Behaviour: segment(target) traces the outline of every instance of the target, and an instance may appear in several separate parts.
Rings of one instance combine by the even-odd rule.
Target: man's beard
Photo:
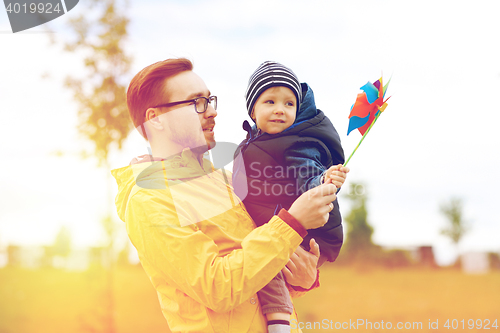
[[[178,144],[184,148],[188,148],[197,155],[200,155],[204,153],[215,146],[215,142],[211,142],[207,143],[204,133],[201,129],[200,125],[201,136],[200,133],[194,134],[192,128],[190,131],[177,127],[172,122],[168,122],[168,139],[174,143]],[[197,131],[198,129],[194,130]]]

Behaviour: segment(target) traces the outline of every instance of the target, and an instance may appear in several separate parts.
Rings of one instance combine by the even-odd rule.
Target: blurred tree
[[[126,101],[126,85],[130,68],[131,58],[125,54],[124,44],[127,39],[129,19],[126,15],[126,0],[88,0],[88,10],[69,21],[70,30],[76,39],[65,42],[65,49],[70,52],[79,51],[85,55],[84,66],[87,75],[83,78],[67,77],[65,85],[72,90],[79,107],[78,116],[78,130],[84,137],[92,142],[94,146],[94,155],[97,159],[100,166],[104,165],[106,174],[110,179],[109,152],[113,149],[121,149],[123,142],[130,132],[131,128]],[[106,230],[106,235],[113,237],[117,234],[108,228],[117,228],[109,214],[103,220],[103,226]],[[110,180],[107,184],[108,196],[111,196]],[[109,210],[113,209],[112,199],[108,198]],[[86,158],[93,155],[83,152],[81,157]]]
[[[79,133],[92,142],[94,147],[94,154],[100,166],[104,166],[109,179],[110,175],[109,152],[113,149],[121,149],[124,141],[130,132],[131,128],[126,102],[126,89],[130,67],[131,59],[125,52],[124,45],[128,36],[128,26],[130,21],[126,13],[126,0],[87,0],[88,10],[81,11],[80,15],[70,20],[69,25],[71,33],[76,39],[65,42],[65,49],[69,52],[77,52],[84,55],[84,67],[86,74],[84,78],[67,77],[65,85],[74,92],[74,98],[78,104],[78,127]],[[116,331],[114,323],[113,282],[113,263],[115,259],[113,251],[113,242],[116,235],[116,225],[110,213],[101,221],[106,233],[107,241],[105,257],[108,261],[106,290],[103,301],[107,312],[103,317],[102,324],[106,333],[112,333]],[[108,180],[107,188],[108,196],[111,196],[110,183]],[[112,201],[109,199],[109,210],[112,211]]]
[[[463,201],[459,198],[452,197],[449,202],[444,203],[440,205],[440,209],[441,213],[445,216],[448,222],[447,226],[441,230],[441,234],[445,236],[449,237],[455,246],[457,254],[457,264],[459,264],[459,244],[464,235],[469,231],[467,224],[463,217]]]
[[[108,215],[101,219],[101,225],[105,232],[105,244],[104,248],[106,249],[105,257],[106,264],[104,264],[108,267],[116,261],[114,250],[116,234],[117,234],[117,228],[116,224],[111,215]]]
[[[356,183],[351,183],[349,192],[346,196],[352,202],[351,211],[343,218],[347,225],[347,238],[343,249],[345,258],[345,261],[353,262],[358,261],[374,261],[381,249],[372,242],[373,227],[368,223],[368,215],[366,207],[367,196],[364,190],[364,185]]]
[[[20,266],[21,264],[21,248],[18,246],[12,245],[8,245],[7,248],[7,255],[8,265],[11,266]]]
[[[59,256],[65,258],[70,254],[71,250],[72,238],[70,230],[65,226],[62,226],[59,231],[55,239],[52,249],[52,255]]]
[[[130,264],[129,256],[130,254],[130,247],[129,242],[127,242],[120,252],[117,259],[117,264],[120,266],[129,266]]]
[[[127,41],[129,19],[125,14],[124,1],[114,0],[89,0],[88,5],[90,10],[70,20],[69,26],[72,33],[77,39],[65,42],[65,49],[70,52],[80,51],[80,53],[85,55],[84,64],[87,76],[83,78],[67,77],[65,85],[72,90],[79,107],[78,115],[79,119],[78,131],[94,144],[94,152],[100,165],[107,163],[110,149],[115,147],[121,149],[123,142],[130,132],[131,126],[126,104],[126,85],[130,68],[131,58],[125,53],[123,44]]]

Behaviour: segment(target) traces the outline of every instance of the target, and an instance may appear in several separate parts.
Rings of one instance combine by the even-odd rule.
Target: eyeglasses
[[[217,97],[215,96],[211,96],[209,97],[198,97],[194,99],[174,102],[154,106],[154,108],[164,107],[168,107],[186,103],[193,103],[195,107],[195,112],[199,114],[206,112],[209,103],[216,111],[217,107]]]

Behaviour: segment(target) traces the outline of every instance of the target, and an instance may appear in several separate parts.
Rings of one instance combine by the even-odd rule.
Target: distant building
[[[437,263],[436,263],[432,246],[416,246],[394,247],[389,247],[385,246],[381,248],[384,250],[381,257],[381,263],[388,267],[401,267],[413,265],[417,265],[421,267],[436,268],[438,267]]]
[[[0,248],[0,268],[1,268],[5,267],[8,263],[8,257],[7,252],[3,249]]]
[[[75,250],[71,251],[68,257],[64,258],[64,263],[62,268],[73,271],[83,271],[88,269],[90,265],[90,260],[89,249],[81,249],[79,250]]]
[[[493,252],[489,252],[488,255],[491,269],[494,270],[500,270],[500,254],[498,253]]]
[[[23,246],[9,245],[7,248],[8,265],[13,266],[28,268],[39,268],[41,265],[45,251],[44,251],[43,247],[37,246]]]
[[[490,261],[489,254],[485,252],[469,252],[461,255],[460,257],[462,270],[464,273],[473,274],[487,274],[490,270]]]
[[[9,245],[3,259],[4,263],[3,266],[7,265],[17,267],[36,269],[44,267],[50,267],[75,271],[82,271],[86,270],[91,266],[99,266],[108,267],[110,263],[105,247],[93,247],[82,249],[74,249],[65,257],[55,255],[52,246],[25,246]],[[2,254],[0,251],[0,267],[2,267]]]
[[[436,268],[437,266],[434,255],[432,246],[422,246],[418,247],[415,253],[415,258],[417,263],[418,263],[422,266],[432,268]]]

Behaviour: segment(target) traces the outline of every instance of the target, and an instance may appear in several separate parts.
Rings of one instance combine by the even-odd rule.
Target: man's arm
[[[175,207],[167,202],[158,200],[156,196],[148,195],[148,191],[141,191],[133,196],[128,204],[126,220],[128,232],[132,242],[137,249],[141,260],[145,260],[159,272],[167,284],[174,287],[205,306],[217,312],[229,311],[249,298],[268,283],[288,261],[290,256],[302,240],[301,236],[282,219],[276,216],[267,224],[250,232],[241,243],[241,249],[237,249],[224,256],[220,255],[218,246],[207,234],[198,228],[196,224],[180,227]],[[324,214],[323,208],[312,203],[313,209],[320,211],[316,214]],[[234,212],[226,212],[235,216]],[[290,212],[294,211],[291,206]]]

